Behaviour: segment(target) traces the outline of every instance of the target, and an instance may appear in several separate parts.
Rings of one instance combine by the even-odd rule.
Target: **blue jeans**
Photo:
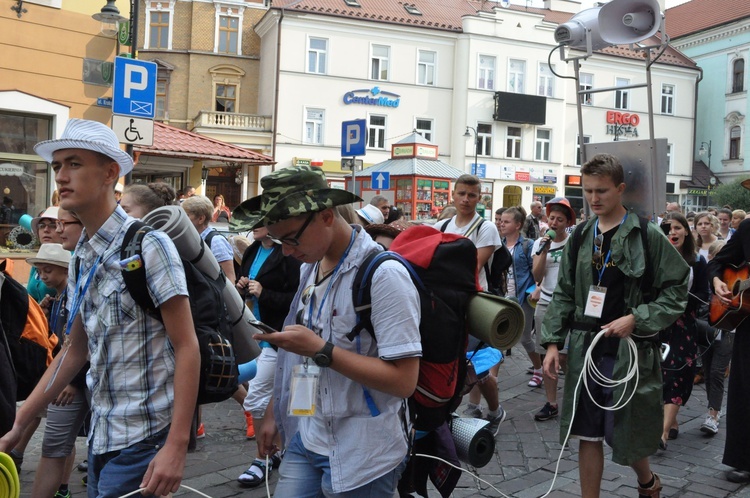
[[[398,467],[373,481],[353,490],[341,493],[334,493],[332,489],[329,459],[325,456],[314,453],[305,449],[299,432],[292,439],[285,451],[281,466],[279,470],[280,478],[273,496],[284,497],[307,498],[392,498],[396,493],[397,485],[406,465],[406,459]]]
[[[90,449],[88,456],[88,475],[87,488],[88,498],[117,498],[123,495],[139,489],[144,475],[151,461],[159,450],[164,446],[169,430],[169,426],[150,437],[121,450],[114,451],[95,456]]]

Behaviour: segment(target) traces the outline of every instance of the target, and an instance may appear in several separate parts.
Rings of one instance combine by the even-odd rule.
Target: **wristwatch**
[[[332,354],[334,346],[331,342],[326,342],[326,343],[321,350],[314,354],[313,360],[316,365],[320,367],[329,367],[333,361]]]

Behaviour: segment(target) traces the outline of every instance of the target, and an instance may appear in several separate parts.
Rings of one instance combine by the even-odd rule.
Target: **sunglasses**
[[[37,226],[39,231],[42,231],[46,229],[54,230],[56,227],[56,223],[54,222],[39,222]]]
[[[592,256],[593,262],[597,268],[597,269],[601,269],[602,255],[602,247],[604,239],[604,234],[598,234],[594,239],[594,252]]]

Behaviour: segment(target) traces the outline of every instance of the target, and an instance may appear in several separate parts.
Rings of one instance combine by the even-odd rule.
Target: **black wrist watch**
[[[333,361],[332,354],[334,346],[331,342],[326,342],[326,343],[321,350],[314,354],[313,360],[316,365],[320,367],[329,367]]]

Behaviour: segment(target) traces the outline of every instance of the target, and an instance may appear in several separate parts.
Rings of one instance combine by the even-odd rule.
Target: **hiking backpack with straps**
[[[467,338],[466,315],[469,300],[476,292],[476,248],[471,241],[460,235],[441,233],[429,226],[415,226],[406,230],[395,239],[389,251],[371,254],[363,263],[356,274],[352,289],[354,308],[358,315],[358,323],[347,336],[351,341],[364,330],[375,338],[371,321],[372,302],[371,289],[372,279],[378,267],[385,261],[397,261],[406,268],[419,294],[421,317],[419,326],[422,350],[417,387],[409,402],[413,422],[416,429],[427,431],[435,429],[445,422],[460,403],[466,370],[466,358]]]
[[[199,387],[197,403],[202,404],[224,401],[233,395],[238,386],[238,368],[235,353],[231,343],[233,335],[228,321],[222,292],[227,282],[222,271],[215,280],[204,274],[190,261],[181,258],[185,274],[192,318],[199,345],[201,361]],[[126,286],[133,299],[144,311],[161,320],[160,312],[150,297],[148,290],[144,263],[141,257],[141,264],[122,269],[122,276]],[[142,244],[144,236],[154,229],[140,221],[136,221],[126,231],[121,247],[120,258],[122,262],[137,255],[142,256]],[[210,249],[204,241],[202,250],[196,261],[202,257],[203,251]]]
[[[484,266],[485,273],[488,285],[487,292],[497,295],[504,296],[506,292],[506,281],[508,271],[514,259],[509,251],[502,243],[493,253]],[[482,225],[486,220],[480,216],[467,230],[464,235],[467,239],[476,231],[478,233]],[[449,223],[454,218],[451,218],[440,226],[440,231],[445,232]]]

